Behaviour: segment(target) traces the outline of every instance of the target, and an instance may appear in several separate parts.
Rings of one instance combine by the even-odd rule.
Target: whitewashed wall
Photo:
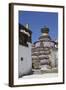
[[[19,62],[18,60],[19,65],[18,63],[18,68],[19,76],[21,76],[25,74],[29,74],[31,72],[32,68],[32,63],[31,50],[31,45],[32,44],[28,43],[28,47],[27,47],[20,45],[19,46],[19,51],[18,55],[19,53],[18,58]],[[23,57],[23,60],[21,62],[21,57]]]

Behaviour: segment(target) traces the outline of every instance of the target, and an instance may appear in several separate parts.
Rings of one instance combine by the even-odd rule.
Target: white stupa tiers
[[[39,40],[35,42],[33,45],[33,47],[32,47],[32,62],[33,62],[33,69],[36,69],[37,70],[37,69],[40,69],[41,71],[46,71],[47,72],[47,71],[51,71],[53,68],[56,68],[58,66],[54,64],[57,64],[56,62],[58,61],[56,60],[56,62],[55,62],[55,52],[57,53],[56,51],[57,51],[58,48],[55,47],[56,46],[56,42],[52,41],[51,37],[49,36],[49,28],[45,26],[44,28],[41,29],[41,32],[42,33],[41,36],[39,37]],[[54,55],[53,52],[54,52]],[[55,52],[54,51],[55,51]],[[52,60],[53,59],[53,60]]]

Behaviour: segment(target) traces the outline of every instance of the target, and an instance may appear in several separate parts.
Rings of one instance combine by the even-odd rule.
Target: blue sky
[[[27,22],[29,24],[29,28],[32,32],[32,42],[34,42],[38,40],[38,39],[41,34],[41,27],[42,29],[45,25],[49,27],[50,30],[49,35],[51,36],[52,40],[54,40],[58,38],[58,13],[46,12],[40,12],[26,11],[19,11],[19,23],[25,25]]]

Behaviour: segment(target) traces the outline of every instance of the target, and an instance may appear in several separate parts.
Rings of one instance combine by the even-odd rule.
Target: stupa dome
[[[43,26],[45,27],[41,28],[41,33],[42,33],[40,37],[39,36],[39,40],[47,41],[52,39],[51,38],[49,35],[49,28],[47,26]]]
[[[49,28],[47,26],[43,26],[45,27],[41,28],[41,32],[44,33],[48,33],[49,32]]]

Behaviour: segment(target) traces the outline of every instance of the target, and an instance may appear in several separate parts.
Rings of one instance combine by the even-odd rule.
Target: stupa
[[[39,41],[34,42],[32,46],[32,64],[33,62],[32,66],[33,64],[33,69],[36,70],[42,70],[40,71],[44,70],[42,71],[48,71],[55,67],[56,66],[57,68],[57,65],[54,65],[58,63],[54,63],[58,61],[57,60],[55,61],[55,55],[53,55],[54,50],[57,54],[56,50],[57,52],[58,48],[56,47],[57,43],[58,42],[52,41],[52,40],[50,36],[49,35],[49,28],[47,26],[43,26],[45,27],[41,28],[41,35],[38,40]],[[52,60],[53,58],[54,60]],[[54,52],[54,54],[55,54],[55,53]]]

